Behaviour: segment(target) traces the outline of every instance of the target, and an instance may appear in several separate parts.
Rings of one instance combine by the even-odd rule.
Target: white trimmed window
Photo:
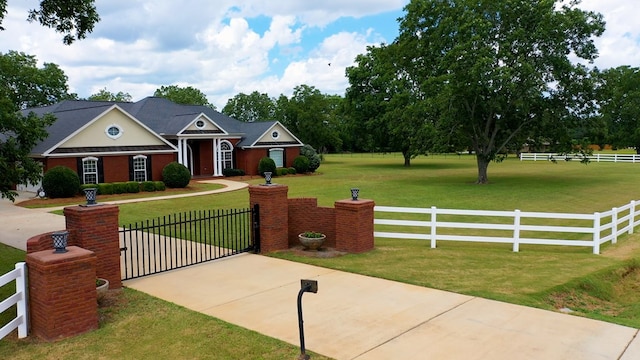
[[[123,128],[116,124],[110,124],[112,125],[108,125],[105,129],[105,134],[110,138],[115,140],[122,136],[123,132]]]
[[[229,141],[223,140],[220,144],[220,151],[222,162],[222,168],[225,169],[229,168],[233,168],[233,147]]]
[[[284,167],[284,149],[280,148],[276,148],[274,149],[270,149],[269,152],[269,157],[273,160],[275,161],[276,167]]]
[[[147,181],[147,156],[142,155],[138,155],[133,158],[133,181],[140,182]]]
[[[83,176],[83,184],[98,184],[98,158],[92,157],[82,158]]]

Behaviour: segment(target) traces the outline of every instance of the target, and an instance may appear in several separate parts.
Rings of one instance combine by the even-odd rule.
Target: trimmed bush
[[[101,195],[109,195],[113,194],[113,184],[109,183],[101,183],[96,185],[98,185],[98,194]]]
[[[313,147],[307,144],[301,148],[300,153],[301,155],[306,157],[309,161],[309,165],[308,170],[310,172],[315,172],[317,168],[319,168],[321,160],[321,158]]]
[[[303,174],[309,171],[309,159],[305,156],[301,155],[294,158],[293,163],[293,167],[297,173],[299,173]]]
[[[288,169],[286,168],[277,168],[276,171],[276,175],[279,176],[283,176],[288,175]]]
[[[289,167],[288,169],[288,173],[291,174],[295,175],[297,172],[295,168],[293,167]]]
[[[80,180],[78,174],[70,168],[63,166],[57,166],[52,168],[44,174],[42,185],[47,196],[51,198],[65,198],[72,197],[78,194],[80,190]]]
[[[223,169],[223,175],[227,177],[240,176],[241,176],[245,175],[245,171],[241,169],[230,168],[227,168]]]
[[[154,181],[153,183],[156,191],[165,191],[166,187],[164,183],[161,181]]]
[[[126,183],[126,187],[127,193],[136,193],[140,192],[140,184],[137,182],[131,181]]]
[[[171,162],[164,167],[162,172],[163,180],[164,184],[168,187],[173,188],[183,188],[187,187],[191,179],[191,174],[187,167],[183,165],[176,162]]]
[[[141,186],[143,191],[148,192],[152,192],[156,191],[156,189],[153,181],[144,181],[146,182],[142,182]]]
[[[276,165],[273,159],[272,159],[268,157],[264,157],[260,159],[258,167],[258,171],[261,176],[264,176],[265,171],[266,172],[271,172],[273,176],[277,175],[276,172]]]
[[[113,184],[112,182],[113,188],[113,193],[116,194],[120,194],[127,193],[127,184],[124,182],[114,182]]]

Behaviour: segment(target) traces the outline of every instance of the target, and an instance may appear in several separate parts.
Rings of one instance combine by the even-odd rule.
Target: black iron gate
[[[244,252],[260,252],[259,221],[259,208],[257,204],[253,208],[243,209],[193,211],[166,216],[129,225],[120,229],[121,271],[123,280],[131,279],[218,259]]]

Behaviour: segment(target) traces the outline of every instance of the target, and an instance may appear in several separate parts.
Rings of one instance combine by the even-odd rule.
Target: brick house
[[[137,102],[65,101],[49,106],[23,110],[24,114],[34,112],[40,116],[51,112],[57,119],[47,130],[50,135],[32,150],[31,155],[43,163],[44,171],[58,165],[64,165],[77,172],[82,183],[95,183],[129,181],[161,180],[163,167],[174,160],[187,166],[193,176],[222,176],[225,168],[243,169],[249,175],[258,174],[258,161],[265,156],[272,157],[278,167],[290,167],[303,145],[286,127],[276,121],[247,123],[236,120],[205,106],[176,104],[164,98],[148,97]]]

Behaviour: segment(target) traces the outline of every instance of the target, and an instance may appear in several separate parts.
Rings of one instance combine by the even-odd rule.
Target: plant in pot
[[[96,278],[96,283],[97,297],[100,298],[104,296],[107,292],[109,287],[109,281],[105,279],[101,278]]]
[[[306,231],[298,235],[299,240],[305,250],[318,250],[322,245],[326,239],[326,235],[318,232],[310,231]]]

